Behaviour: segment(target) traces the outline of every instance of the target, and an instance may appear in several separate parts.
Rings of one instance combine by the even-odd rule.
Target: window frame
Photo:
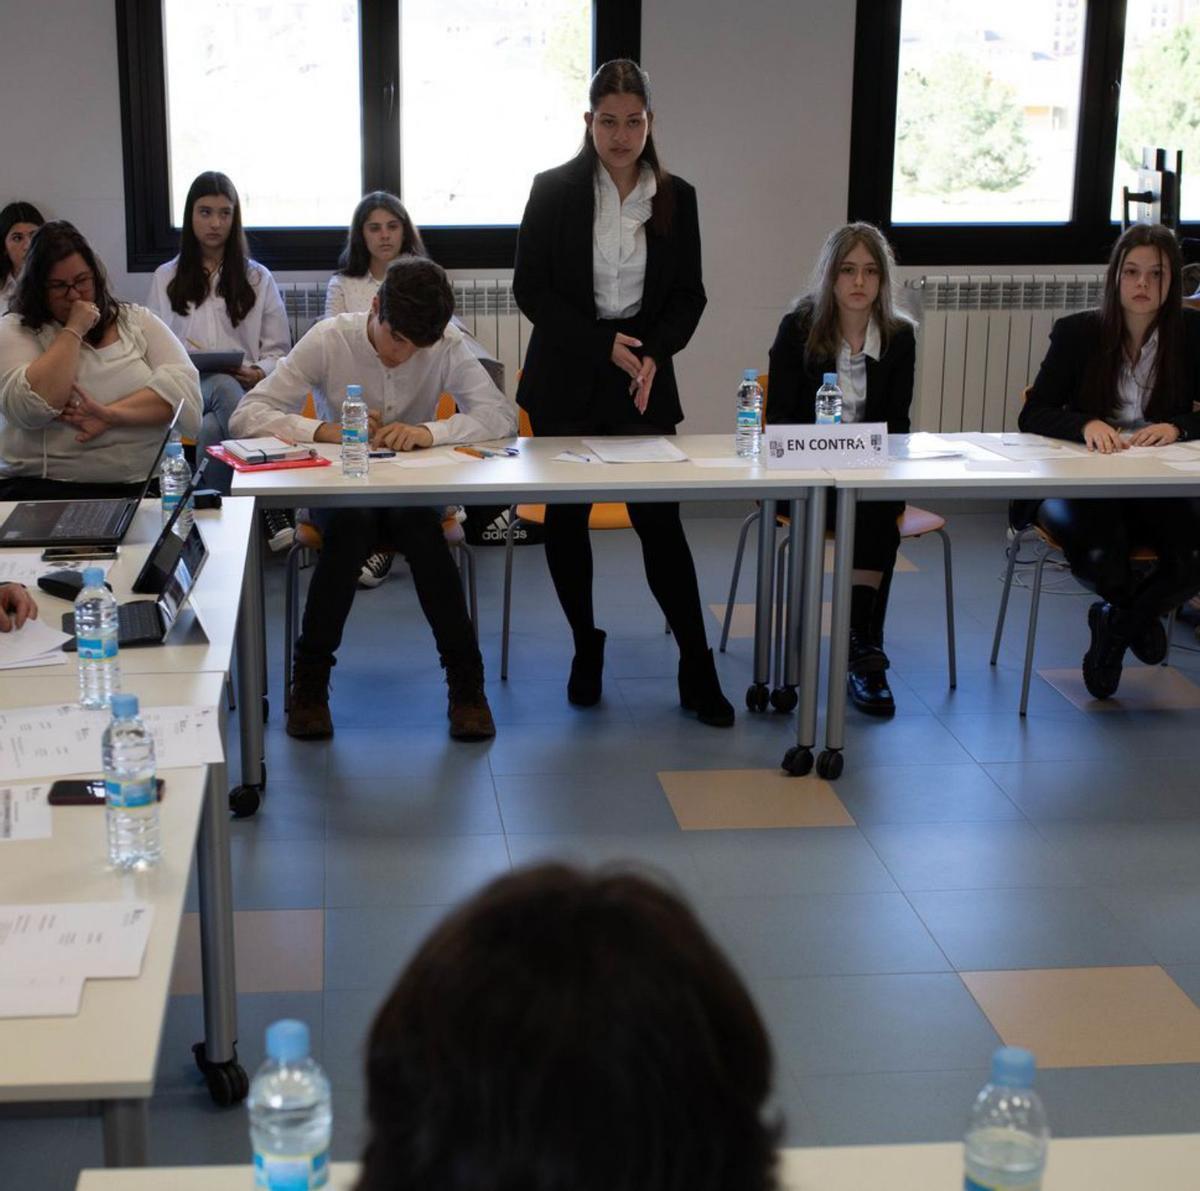
[[[162,9],[161,0],[116,0],[124,173],[127,270],[131,273],[151,272],[178,252],[178,231],[172,227]],[[379,188],[400,193],[400,104],[393,99],[399,92],[400,53],[399,30],[401,0],[359,0],[363,168],[362,193]],[[422,225],[421,234],[431,255],[446,268],[511,268],[515,254],[517,225]],[[345,241],[345,225],[315,228],[256,228],[248,232],[255,258],[275,271],[311,271],[332,269]],[[616,57],[640,58],[642,0],[593,0],[593,68]]]
[[[1110,219],[1125,34],[1126,0],[1090,0],[1085,25],[1077,143],[1071,219],[1063,224],[892,224],[891,217],[902,0],[857,0],[848,219],[875,222],[894,246],[901,264],[919,266],[975,265],[988,266],[1092,264],[1105,259],[1121,228]],[[1200,235],[1200,224],[1180,224],[1180,235]]]

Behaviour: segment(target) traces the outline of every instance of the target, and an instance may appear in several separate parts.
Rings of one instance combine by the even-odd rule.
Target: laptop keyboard
[[[156,600],[143,600],[120,604],[118,609],[119,621],[119,641],[122,646],[142,642],[159,642],[162,638],[162,626]]]
[[[86,501],[74,503],[63,510],[50,534],[51,538],[82,537],[100,537],[114,532],[128,503],[124,500]]]

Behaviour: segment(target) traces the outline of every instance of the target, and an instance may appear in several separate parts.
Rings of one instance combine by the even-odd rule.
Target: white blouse
[[[14,275],[10,274],[0,287],[0,317],[8,312],[12,298],[15,292],[16,284]]]
[[[1127,354],[1122,353],[1122,364],[1117,384],[1117,404],[1116,419],[1118,426],[1124,429],[1137,429],[1146,423],[1145,410],[1150,398],[1157,351],[1158,335],[1157,327],[1143,343],[1136,364],[1130,362]]]
[[[658,187],[653,170],[643,163],[637,184],[622,202],[617,186],[602,164],[598,162],[594,174],[593,269],[594,297],[597,317],[603,319],[629,318],[640,310],[644,286],[647,252],[645,225],[652,213],[652,201]]]
[[[848,342],[843,338],[837,356],[838,385],[842,392],[842,419],[846,424],[862,421],[867,395],[867,356],[878,361],[881,353],[881,341],[878,325],[873,317],[868,324],[862,350],[852,354]]]
[[[155,270],[147,305],[170,328],[188,352],[240,351],[246,364],[256,365],[268,375],[292,345],[285,308],[279,290],[270,272],[253,260],[247,262],[247,274],[256,296],[254,305],[235,328],[228,315],[224,298],[217,293],[219,270],[211,275],[209,297],[198,306],[190,306],[187,314],[179,315],[171,306],[166,289],[175,276],[179,258],[177,257]]]
[[[326,318],[343,313],[356,313],[368,311],[381,283],[374,278],[369,271],[361,277],[347,276],[339,272],[332,275],[327,285],[324,314]]]
[[[37,331],[24,327],[16,313],[0,317],[0,476],[24,476],[93,483],[141,483],[163,436],[162,426],[114,427],[84,444],[76,442],[77,429],[58,419],[58,411],[43,401],[27,382],[27,370],[63,330],[58,322],[49,322]],[[177,339],[152,312],[141,306],[125,305],[118,318],[118,338],[110,345],[100,348],[82,345],[76,381],[99,404],[109,404],[142,388],[149,388],[180,413],[174,427],[184,437],[195,437],[200,427],[202,403],[198,375]]]

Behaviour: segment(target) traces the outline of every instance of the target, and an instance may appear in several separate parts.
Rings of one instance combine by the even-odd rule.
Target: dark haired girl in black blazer
[[[1110,256],[1101,307],[1059,319],[1052,329],[1049,349],[1020,416],[1020,429],[1087,444],[1090,451],[1115,454],[1132,446],[1159,446],[1200,437],[1200,414],[1193,412],[1200,400],[1200,312],[1182,308],[1180,248],[1172,231],[1160,225],[1134,225],[1119,238]],[[1118,690],[1126,648],[1147,664],[1161,663],[1167,652],[1166,634],[1160,618],[1200,590],[1200,501],[1189,498],[1048,499],[1036,509],[1036,521],[1061,544],[1075,577],[1103,598],[1089,607],[1090,645],[1081,665],[1086,688],[1097,699],[1109,698]],[[1148,572],[1135,570],[1131,558],[1138,547],[1153,547],[1159,560]]]
[[[911,324],[894,313],[891,278],[894,259],[886,239],[872,224],[852,223],[835,230],[826,241],[816,267],[814,286],[781,321],[770,356],[767,420],[776,423],[814,423],[815,396],[825,373],[837,372],[843,393],[843,422],[886,422],[890,434],[908,433],[915,363],[915,337]],[[856,511],[848,692],[857,707],[870,715],[894,715],[895,701],[886,679],[888,660],[882,649],[887,596],[900,540],[897,521],[904,508],[903,502],[861,502]],[[833,524],[835,508],[830,502],[828,523]]]
[[[634,62],[620,59],[602,66],[592,81],[584,147],[574,160],[536,176],[519,232],[513,287],[518,305],[533,325],[517,396],[538,435],[620,435],[671,434],[683,417],[671,358],[688,343],[705,306],[696,200],[693,187],[660,167],[651,134],[652,117],[646,76]],[[676,504],[629,504],[630,519],[641,540],[647,579],[680,648],[679,689],[681,705],[712,726],[732,725],[735,713],[721,691],[707,640],[694,565]],[[568,700],[580,706],[594,705],[601,696],[605,633],[595,627],[592,600],[592,560],[588,529],[589,505],[551,504],[546,510],[546,556],[556,590],[574,635],[575,652],[568,684]]]

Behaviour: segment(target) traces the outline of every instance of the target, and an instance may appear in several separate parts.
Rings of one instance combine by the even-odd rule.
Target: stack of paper
[[[581,440],[588,451],[606,463],[645,463],[686,461],[688,456],[665,437],[629,438],[585,438]]]
[[[52,815],[48,800],[49,786],[45,785],[0,787],[0,842],[36,839],[50,837],[52,828]]]
[[[84,980],[95,978],[136,978],[140,973],[153,919],[153,905],[138,901],[23,905],[0,905],[0,1017],[70,1016],[79,1012]]]
[[[41,618],[26,621],[23,626],[0,634],[0,670],[12,669],[33,666],[59,665],[67,661],[67,655],[62,652],[62,645],[70,639],[69,634],[51,628]]]

